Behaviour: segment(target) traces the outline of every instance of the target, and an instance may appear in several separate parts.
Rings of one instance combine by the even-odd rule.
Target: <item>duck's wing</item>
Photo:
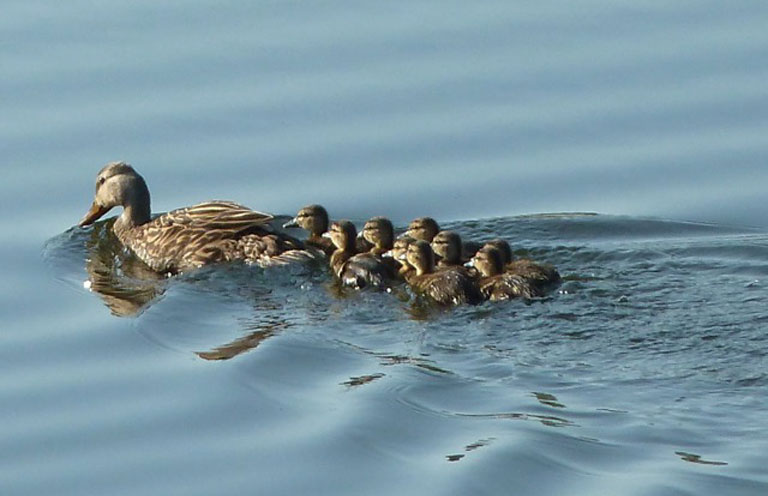
[[[529,259],[519,259],[511,262],[508,265],[505,272],[514,274],[524,278],[542,283],[554,283],[560,281],[560,275],[553,265],[543,264],[535,262]]]
[[[480,291],[472,280],[457,270],[444,270],[429,274],[423,278],[422,289],[431,298],[438,303],[442,305],[477,304],[483,301],[483,297]]]
[[[351,257],[345,264],[340,274],[340,278],[345,285],[360,289],[364,287],[371,286],[381,288],[385,287],[393,280],[393,274],[390,268],[379,259],[370,253],[363,253]]]
[[[233,202],[211,201],[171,211],[141,226],[127,241],[131,249],[154,270],[166,272],[176,272],[198,267],[210,263],[227,261],[244,257],[239,239],[250,234],[268,234],[272,231],[267,223],[273,218],[271,215],[251,210]]]
[[[232,233],[237,233],[258,227],[272,231],[267,224],[274,219],[272,215],[250,209],[237,203],[226,201],[209,201],[169,212],[163,217],[169,222],[203,228],[207,230],[219,230]]]
[[[494,282],[490,294],[490,299],[495,300],[503,300],[513,298],[521,297],[528,300],[543,296],[544,295],[536,281],[530,280],[518,275],[506,273],[494,278]]]

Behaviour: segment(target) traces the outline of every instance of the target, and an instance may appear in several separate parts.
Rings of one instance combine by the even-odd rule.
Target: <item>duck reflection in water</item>
[[[254,302],[255,317],[244,324],[245,335],[235,339],[228,343],[217,346],[207,351],[196,351],[195,354],[202,359],[212,361],[229,360],[254,349],[268,339],[293,326],[293,323],[285,318],[285,310],[282,306],[273,302],[268,293]]]
[[[131,252],[125,249],[113,233],[111,225],[114,221],[107,222],[96,224],[86,242],[87,255],[85,268],[88,276],[85,286],[100,297],[113,315],[124,317],[136,316],[146,309],[163,295],[168,279],[150,268]]]

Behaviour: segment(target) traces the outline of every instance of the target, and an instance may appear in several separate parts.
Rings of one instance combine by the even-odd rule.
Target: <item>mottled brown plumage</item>
[[[371,246],[369,252],[379,256],[392,249],[394,241],[394,228],[392,223],[388,218],[379,216],[369,219],[365,224],[360,234]]]
[[[501,252],[493,246],[487,246],[480,249],[469,263],[478,270],[480,277],[477,284],[484,298],[493,301],[506,300],[521,297],[529,299],[543,296],[536,285],[516,274],[503,272],[502,257]]]
[[[144,179],[129,165],[123,162],[115,162],[107,165],[97,175],[95,195],[92,207],[78,225],[85,226],[93,223],[115,206],[123,206],[123,211],[113,225],[113,231],[121,242],[155,271],[174,273],[185,271],[213,263],[240,260],[265,265],[284,262],[293,259],[312,258],[311,254],[302,250],[303,246],[298,240],[274,231],[268,223],[273,217],[232,202],[224,201],[211,201],[172,211],[152,219],[150,212],[150,195]]]
[[[403,235],[395,240],[391,249],[383,254],[382,256],[386,258],[390,258],[396,262],[396,272],[401,278],[405,278],[407,273],[412,271],[413,269],[407,262],[405,255],[410,244],[416,241],[415,239],[407,235]]]
[[[314,204],[302,207],[292,221],[288,222],[283,225],[284,228],[299,227],[309,232],[307,239],[303,242],[307,245],[319,249],[329,256],[333,253],[336,248],[330,239],[322,235],[328,231],[329,223],[329,217],[327,211],[322,205]]]
[[[438,223],[432,217],[422,217],[413,220],[409,225],[405,233],[407,235],[417,240],[424,240],[430,243],[440,230]]]
[[[392,269],[378,257],[370,253],[356,253],[355,242],[357,237],[356,228],[350,221],[342,220],[331,223],[328,231],[324,236],[329,237],[337,248],[331,256],[330,265],[332,271],[344,285],[359,288],[370,286],[382,288],[387,286],[393,279]]]
[[[551,265],[538,263],[529,259],[513,259],[511,247],[507,241],[502,239],[495,239],[485,243],[484,247],[495,247],[499,252],[502,259],[503,272],[511,273],[529,280],[545,289],[549,285],[553,285],[559,282],[561,278],[557,270]]]
[[[438,304],[447,306],[465,304],[477,304],[482,302],[483,298],[475,284],[465,273],[452,267],[448,267],[442,270],[435,271],[434,254],[428,242],[421,240],[416,240],[408,246],[405,256],[408,263],[414,270],[406,274],[406,279],[413,289],[426,296]]]

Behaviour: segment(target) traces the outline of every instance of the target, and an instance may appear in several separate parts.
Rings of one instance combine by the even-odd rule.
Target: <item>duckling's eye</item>
[[[98,180],[98,185],[101,186],[105,181],[106,180],[105,177],[100,177]]]

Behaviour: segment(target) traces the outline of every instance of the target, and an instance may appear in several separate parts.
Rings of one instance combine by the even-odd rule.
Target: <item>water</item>
[[[768,8],[756,2],[522,4],[445,2],[300,4],[283,2],[60,4],[9,1],[3,7],[0,145],[3,171],[0,257],[4,284],[0,301],[0,494],[391,494],[673,494],[762,495],[768,493],[768,377],[764,303],[768,248],[763,196],[768,177],[766,65]],[[413,217],[430,214],[470,238],[507,237],[518,252],[555,264],[566,278],[558,293],[543,301],[426,311],[388,293],[334,294],[323,271],[258,269],[235,264],[164,280],[151,279],[109,239],[103,222],[91,230],[70,229],[90,203],[95,173],[107,160],[128,159],[148,179],[156,213],[210,198],[233,199],[260,209],[287,214],[310,202],[324,203],[333,215],[360,220],[386,213],[402,228]]]

